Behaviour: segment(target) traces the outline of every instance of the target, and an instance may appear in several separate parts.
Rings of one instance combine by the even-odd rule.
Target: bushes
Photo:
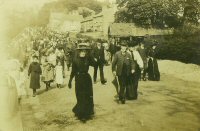
[[[158,47],[157,58],[162,59],[164,59],[177,60],[185,63],[189,63],[200,64],[200,29],[196,27],[188,26],[183,27],[183,28],[175,30],[173,35],[169,36],[165,36],[164,39],[159,38],[158,40],[160,44]]]

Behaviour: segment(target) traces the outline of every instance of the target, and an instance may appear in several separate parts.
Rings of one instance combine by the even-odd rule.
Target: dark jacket
[[[133,61],[130,54],[126,52],[127,53],[123,56],[121,51],[117,51],[115,55],[112,63],[112,71],[116,71],[117,76],[121,76],[124,62],[127,66],[127,70],[126,74],[129,75],[131,74],[131,70],[132,70],[134,69],[135,71],[135,63]]]
[[[117,48],[115,44],[116,43],[110,43],[109,52],[110,50],[111,54],[115,54],[117,49],[115,48]]]
[[[92,56],[98,60],[96,61],[100,64],[104,64],[105,62],[105,56],[104,49],[101,45],[101,47],[99,50],[98,47],[96,47],[93,49]]]
[[[153,49],[151,48],[148,53],[148,56],[151,57],[155,58],[156,54],[156,53],[155,49]]]
[[[28,72],[28,76],[30,76],[30,88],[33,89],[39,89],[40,87],[40,76],[42,73],[42,71],[39,63],[35,62],[32,62],[29,67]]]

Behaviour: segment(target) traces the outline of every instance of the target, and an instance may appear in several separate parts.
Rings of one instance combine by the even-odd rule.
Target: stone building
[[[80,32],[81,28],[81,22],[83,18],[82,16],[78,14],[78,12],[74,11],[76,12],[72,12],[67,14],[63,12],[52,12],[50,16],[48,27],[53,30],[60,32]]]
[[[105,6],[102,8],[102,12],[101,12],[98,14],[94,15],[84,18],[81,22],[81,33],[88,36],[100,38],[107,38],[108,34],[108,29],[110,24],[114,22],[115,19],[114,14],[115,14],[117,10],[117,5],[115,4],[113,4],[108,7],[109,6]]]

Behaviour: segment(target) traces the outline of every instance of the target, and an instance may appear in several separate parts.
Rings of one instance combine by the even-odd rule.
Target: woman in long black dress
[[[130,48],[129,46],[129,53],[131,54],[135,67],[135,71],[131,76],[130,81],[129,79],[130,85],[126,90],[126,99],[129,100],[136,100],[138,97],[138,85],[139,79],[141,75],[141,72],[143,72],[143,68],[144,66],[143,61],[138,51],[137,50],[137,44],[136,46],[133,42],[133,44],[129,44]]]
[[[37,56],[33,56],[33,61],[30,65],[28,71],[28,76],[30,76],[30,88],[33,89],[33,97],[37,96],[36,95],[36,89],[40,89],[40,76],[42,73],[42,71],[39,63],[38,62],[38,58]]]
[[[78,53],[77,57],[73,60],[72,67],[72,69],[68,85],[69,89],[70,88],[72,87],[71,83],[74,76],[75,78],[75,89],[77,101],[77,104],[74,106],[73,111],[78,118],[78,119],[82,120],[86,120],[90,118],[94,113],[93,93],[93,91],[92,80],[90,74],[88,73],[89,67],[90,65],[94,66],[95,62],[94,59],[91,58],[89,54],[90,54],[89,52],[90,48],[86,45],[88,44],[81,43],[77,49],[77,53]]]
[[[148,56],[149,56],[148,67],[148,80],[153,81],[159,81],[160,79],[160,74],[157,61],[156,56],[155,58],[156,53],[155,48],[156,50],[157,43],[154,43],[149,51]]]

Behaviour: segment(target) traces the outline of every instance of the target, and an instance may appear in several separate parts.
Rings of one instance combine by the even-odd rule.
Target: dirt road
[[[101,85],[100,82],[94,85],[95,117],[91,120],[84,124],[75,118],[71,110],[76,102],[74,87],[70,90],[65,86],[61,89],[55,88],[55,85],[52,85],[52,89],[47,92],[44,91],[44,84],[39,94],[36,98],[31,97],[23,99],[21,105],[21,111],[24,131],[73,131],[134,131],[200,131],[200,83],[189,82],[178,79],[171,75],[161,73],[161,81],[157,82],[146,81],[146,82],[141,81],[139,84],[139,99],[135,101],[127,101],[125,105],[119,104],[116,103],[114,97],[116,93],[114,88],[111,83],[112,77],[110,67],[105,67],[105,76],[107,77],[108,81],[107,85]],[[67,75],[66,82],[67,83],[69,77]],[[91,68],[90,72],[92,73],[93,69]],[[69,75],[69,72],[66,73]]]

